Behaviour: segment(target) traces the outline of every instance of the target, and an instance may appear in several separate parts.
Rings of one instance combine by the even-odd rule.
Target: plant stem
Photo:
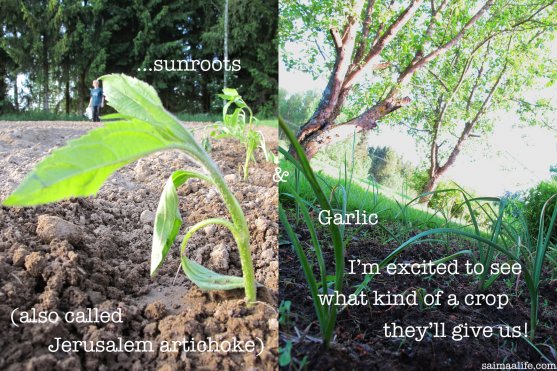
[[[535,336],[536,326],[537,328],[538,313],[539,295],[537,291],[537,288],[530,293],[531,307],[530,322],[530,326],[529,337],[533,342]]]
[[[246,106],[247,109],[249,113],[248,134],[244,137],[247,138],[246,147],[246,157],[244,167],[244,181],[246,181],[248,177],[249,173],[249,171],[248,171],[250,159],[252,155],[253,151],[251,148],[252,145],[251,140],[252,125],[253,119],[253,114],[252,110],[248,107]]]
[[[220,172],[213,161],[209,157],[209,161],[206,165],[211,177],[230,213],[234,225],[237,231],[234,237],[238,246],[245,286],[245,294],[248,307],[256,301],[256,292],[255,275],[251,255],[249,229],[244,214],[238,201],[228,187]]]
[[[249,229],[244,214],[238,201],[227,185],[217,165],[207,153],[201,148],[197,142],[194,142],[196,147],[195,156],[207,170],[211,179],[220,193],[227,208],[230,214],[236,233],[231,230],[234,238],[238,247],[243,275],[246,300],[248,306],[251,306],[256,300],[256,284],[254,271],[250,248],[250,240]],[[189,149],[185,152],[192,153]]]
[[[249,167],[250,156],[251,156],[249,152],[249,147],[246,152],[246,157],[244,167],[244,178],[243,176],[244,181],[246,181],[248,177],[249,173],[248,169]],[[249,143],[248,143],[246,147],[250,146],[249,145]]]

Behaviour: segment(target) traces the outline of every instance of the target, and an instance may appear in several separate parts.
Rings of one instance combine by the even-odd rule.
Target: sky
[[[459,156],[452,169],[447,172],[445,179],[451,179],[466,188],[471,189],[483,196],[497,196],[509,192],[521,191],[531,187],[543,180],[550,178],[549,167],[557,163],[557,127],[553,130],[536,127],[521,128],[520,121],[510,112],[497,112],[494,117],[497,123],[492,133],[481,139],[470,138],[467,148]],[[423,158],[414,138],[407,133],[405,128],[400,128],[380,125],[379,130],[374,130],[369,137],[369,145],[390,146],[407,160],[417,165]],[[288,71],[281,57],[279,65],[279,86],[290,94],[303,92],[311,89],[321,93],[326,85],[328,76],[321,76],[314,80],[310,74],[294,70]],[[526,92],[527,99],[544,97],[551,98],[557,105],[557,84],[541,91]],[[557,59],[557,39],[552,45],[552,53]],[[289,52],[297,52],[298,48],[294,44],[287,45]],[[485,140],[486,145],[471,142]]]

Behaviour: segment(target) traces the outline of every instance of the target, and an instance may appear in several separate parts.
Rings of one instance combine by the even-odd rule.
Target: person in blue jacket
[[[100,113],[100,108],[104,106],[104,97],[102,88],[99,87],[99,81],[94,79],[93,84],[93,89],[90,89],[91,94],[91,98],[89,103],[89,107],[92,107],[93,122],[101,122],[99,117]]]

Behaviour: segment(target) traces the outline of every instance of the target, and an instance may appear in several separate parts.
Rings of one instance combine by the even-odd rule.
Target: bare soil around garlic
[[[278,226],[277,215],[278,189],[273,181],[274,165],[265,162],[261,152],[257,153],[258,164],[252,164],[248,181],[244,182],[240,175],[244,154],[243,146],[233,140],[212,141],[211,155],[222,171],[228,184],[240,202],[248,222],[251,238],[251,249],[257,280],[262,286],[258,290],[259,303],[252,307],[245,306],[243,290],[202,292],[191,283],[180,270],[177,275],[180,236],[156,277],[149,276],[150,254],[154,214],[165,182],[172,172],[179,169],[198,169],[197,165],[180,152],[172,151],[157,153],[124,167],[111,177],[94,197],[69,200],[33,208],[0,208],[0,356],[0,370],[35,370],[120,369],[143,370],[205,369],[216,370],[275,369],[277,363],[278,327],[276,310],[278,286]],[[0,200],[5,199],[31,169],[53,149],[97,126],[91,123],[77,122],[0,122]],[[225,228],[210,226],[194,235],[187,248],[188,257],[220,273],[241,276],[239,252],[231,235]],[[191,180],[179,189],[180,208],[184,222],[180,237],[190,225],[210,217],[227,217],[227,212],[217,191],[197,180]],[[123,323],[72,324],[61,320],[54,324],[12,324],[11,315],[32,311],[54,311],[60,314],[85,311],[89,308],[112,312],[122,310]],[[249,352],[160,352],[157,346],[164,341],[191,339],[203,341],[210,337],[217,341],[237,339],[245,341],[260,339],[264,346],[260,355]],[[56,338],[73,341],[150,340],[155,352],[50,352],[48,348]],[[276,148],[277,129],[262,127],[269,148]],[[188,124],[187,128],[197,127],[197,137],[203,132],[202,124]]]

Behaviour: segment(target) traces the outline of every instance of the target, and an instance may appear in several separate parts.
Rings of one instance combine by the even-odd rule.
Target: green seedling
[[[549,224],[546,228],[546,211],[552,203],[557,205],[557,193],[545,202],[539,217],[540,223],[537,231],[537,238],[533,238],[529,233],[526,219],[520,209],[513,210],[517,215],[510,221],[506,221],[504,212],[508,204],[505,200],[501,200],[494,198],[483,198],[469,199],[465,197],[465,202],[470,212],[474,228],[473,233],[463,229],[449,228],[437,228],[425,231],[411,238],[396,249],[385,259],[391,259],[404,249],[413,244],[424,241],[424,237],[441,234],[456,234],[475,241],[480,256],[479,261],[484,267],[484,273],[479,276],[479,290],[487,290],[501,274],[496,274],[488,277],[487,273],[494,259],[494,253],[498,252],[508,258],[512,262],[518,262],[521,267],[521,275],[526,285],[530,299],[530,323],[529,338],[533,341],[538,321],[540,286],[543,265],[550,245],[551,239],[557,228],[557,207],[555,207],[548,220]],[[481,231],[472,211],[472,202],[483,201],[500,201],[499,211],[493,214],[493,210],[488,214],[497,215],[495,219],[488,215],[492,223],[492,227],[488,234],[489,238],[484,237],[485,233]],[[473,250],[464,250],[455,254],[465,254],[474,257]],[[481,208],[485,210],[483,204]]]
[[[290,326],[291,316],[291,301],[287,300],[286,301],[282,300],[280,304],[278,312],[279,312],[279,325],[286,328]]]
[[[223,108],[223,121],[216,124],[211,136],[218,138],[234,138],[240,141],[245,147],[246,152],[243,170],[244,181],[248,179],[249,167],[250,162],[256,162],[254,153],[258,146],[261,148],[264,154],[266,161],[275,162],[274,154],[266,148],[264,136],[261,132],[254,130],[254,121],[257,121],[251,109],[238,93],[236,89],[224,88],[218,96],[225,101]],[[235,108],[232,113],[228,113],[233,104]]]
[[[174,115],[165,110],[156,92],[150,85],[129,76],[112,74],[103,76],[104,92],[108,102],[118,113],[109,117],[118,121],[106,123],[103,127],[93,129],[80,138],[69,141],[66,146],[56,150],[38,164],[19,186],[3,203],[7,206],[32,206],[53,202],[72,197],[84,197],[96,194],[106,179],[120,168],[154,152],[165,150],[180,150],[186,153],[204,169],[205,173],[180,170],[174,172],[167,181],[161,196],[155,218],[150,271],[153,276],[161,265],[178,235],[182,222],[178,202],[177,189],[189,179],[197,178],[218,190],[228,210],[231,220],[220,218],[207,219],[190,227],[183,240],[181,247],[181,265],[187,277],[203,290],[226,290],[244,287],[247,303],[251,305],[256,299],[256,285],[249,245],[249,232],[246,220],[239,203],[229,188],[216,164]],[[244,277],[227,276],[216,273],[185,257],[185,247],[191,236],[198,230],[210,224],[220,225],[230,230],[238,246]]]
[[[281,204],[279,204],[279,217],[282,224],[300,262],[313,299],[314,307],[317,316],[324,345],[328,347],[332,337],[336,323],[338,308],[334,303],[329,305],[320,301],[319,294],[329,287],[327,271],[325,265],[321,245],[317,236],[315,225],[310,214],[308,207],[314,210],[318,210],[317,206],[301,198],[297,192],[290,194],[282,194],[281,196],[292,198],[299,206],[299,210],[304,222],[310,233],[314,252],[319,266],[319,284],[310,264],[309,259],[291,225]],[[320,210],[326,210],[330,212],[333,210],[330,202],[319,182],[301,146],[292,132],[283,120],[279,117],[279,126],[290,142],[298,159],[294,158],[289,152],[281,148],[280,149],[286,160],[290,161],[309,182],[319,205]],[[341,294],[344,276],[344,246],[343,231],[340,226],[329,222],[328,227],[332,237],[332,244],[334,252],[335,268],[334,282],[333,289]],[[340,209],[346,211],[346,195],[344,191],[342,199],[344,204]],[[342,185],[338,188],[343,190]]]
[[[291,353],[292,349],[292,341],[286,341],[284,347],[280,347],[279,350],[279,366],[281,367],[285,367],[290,365],[292,361]]]

